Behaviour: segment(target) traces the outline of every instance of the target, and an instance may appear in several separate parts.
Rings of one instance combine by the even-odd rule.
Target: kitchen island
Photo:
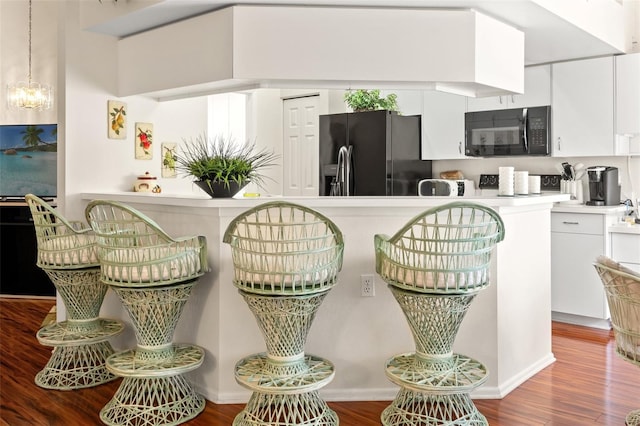
[[[263,338],[250,311],[232,283],[233,266],[229,246],[222,243],[222,237],[230,221],[242,212],[256,205],[273,200],[285,200],[314,208],[332,219],[343,232],[345,243],[344,262],[338,284],[331,291],[320,308],[309,334],[306,351],[327,358],[335,364],[336,378],[320,392],[326,400],[391,400],[399,389],[385,377],[384,362],[394,354],[414,351],[414,344],[402,312],[384,283],[375,275],[375,297],[361,297],[361,274],[375,274],[374,234],[381,233],[392,235],[412,217],[433,206],[461,200],[483,203],[497,209],[505,223],[505,239],[497,247],[491,266],[491,285],[479,294],[469,310],[458,334],[454,350],[484,362],[489,371],[489,379],[472,396],[476,398],[502,398],[526,380],[554,361],[551,344],[550,265],[550,212],[554,202],[566,200],[569,196],[555,193],[526,197],[336,197],[263,197],[220,200],[196,196],[124,193],[82,193],[83,204],[94,199],[116,200],[133,206],[155,220],[172,236],[203,235],[207,238],[211,271],[201,278],[186,306],[175,333],[175,342],[192,342],[204,347],[206,354],[203,366],[191,374],[190,378],[196,387],[207,399],[217,403],[246,402],[251,393],[234,382],[234,364],[247,355],[265,350]],[[116,297],[110,291],[103,307],[103,316],[129,320]],[[112,342],[117,349],[135,346],[135,340],[130,326],[128,332]]]

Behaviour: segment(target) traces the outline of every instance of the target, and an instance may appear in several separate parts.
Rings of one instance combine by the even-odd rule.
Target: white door
[[[318,183],[319,177],[319,140],[318,136],[319,128],[319,96],[310,96],[283,100],[283,177],[284,181],[283,190],[285,196],[316,196],[320,193]]]

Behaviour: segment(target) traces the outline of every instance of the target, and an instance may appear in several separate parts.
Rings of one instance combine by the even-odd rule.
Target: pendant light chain
[[[31,84],[32,74],[31,69],[32,71],[32,64],[31,60],[32,52],[32,0],[29,0],[29,11],[28,20],[29,24],[28,29],[28,53],[29,57],[28,62],[28,83]]]

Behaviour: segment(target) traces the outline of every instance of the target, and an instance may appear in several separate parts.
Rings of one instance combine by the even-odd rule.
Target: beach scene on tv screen
[[[0,197],[21,197],[29,193],[44,197],[55,197],[57,192],[57,124],[37,124],[35,125],[0,125]]]

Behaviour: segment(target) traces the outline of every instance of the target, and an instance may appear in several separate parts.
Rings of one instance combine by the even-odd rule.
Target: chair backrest
[[[616,342],[616,352],[625,360],[640,365],[640,275],[605,256],[599,256],[594,265],[603,283],[611,315],[611,320]]]
[[[344,246],[342,233],[332,221],[323,215],[307,207],[287,202],[269,202],[251,209],[237,216],[227,228],[223,240],[231,246],[234,269],[234,284],[239,288],[248,292],[269,295],[294,295],[315,293],[328,290],[337,283],[337,274],[341,270]]]
[[[42,269],[77,269],[95,267],[99,265],[95,235],[88,225],[80,221],[69,221],[65,218],[52,206],[40,198],[32,194],[26,194],[25,199],[30,209],[34,224],[38,249],[37,264]]]
[[[85,215],[96,235],[103,282],[121,286],[145,286],[164,285],[191,280],[203,275],[207,270],[206,241],[204,236],[172,238],[154,221],[133,207],[115,201],[103,200],[94,200],[87,205]]]
[[[494,246],[504,238],[504,224],[498,213],[489,207],[480,204],[465,202],[453,202],[430,209],[416,216],[393,236],[375,235],[374,240],[376,251],[376,271],[387,283],[400,288],[427,293],[446,293],[457,294],[480,290],[489,284],[490,260]]]

